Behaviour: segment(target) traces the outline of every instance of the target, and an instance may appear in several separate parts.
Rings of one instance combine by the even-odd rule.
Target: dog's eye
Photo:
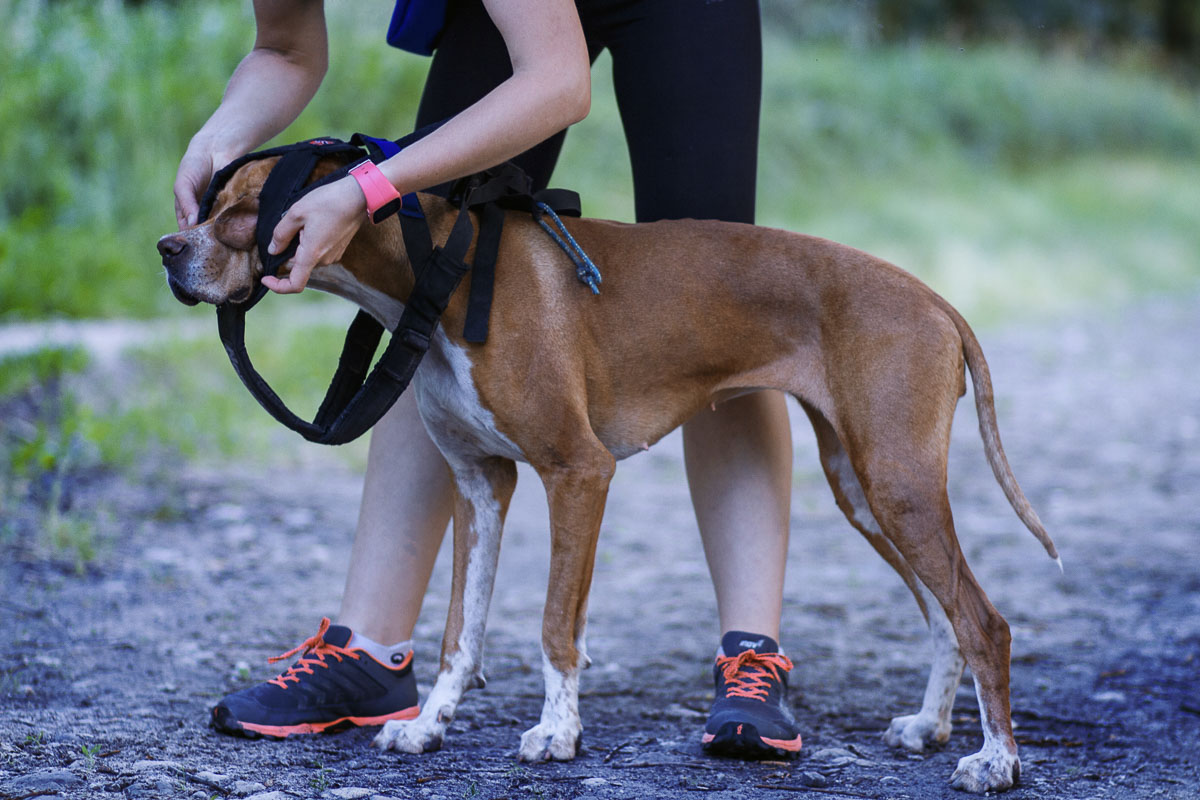
[[[257,204],[246,197],[220,213],[214,221],[214,234],[217,240],[229,247],[239,250],[250,250],[254,248],[257,219]]]

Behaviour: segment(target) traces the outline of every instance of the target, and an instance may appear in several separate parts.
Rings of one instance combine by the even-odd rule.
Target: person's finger
[[[305,223],[300,215],[293,213],[294,209],[284,215],[274,229],[271,242],[268,248],[268,252],[273,255],[283,252],[303,227]]]
[[[186,227],[194,226],[198,219],[199,206],[197,201],[195,185],[181,174],[177,179],[174,185],[174,191],[177,222],[181,230]]]
[[[261,280],[262,284],[272,291],[281,294],[299,293],[304,290],[312,268],[299,268],[293,267],[287,276],[282,278],[274,276],[264,276]]]
[[[316,264],[316,258],[309,252],[310,248],[307,248],[302,234],[296,253],[288,263],[289,273],[284,277],[264,276],[261,281],[269,289],[281,294],[296,293],[303,291],[307,284],[308,279]]]

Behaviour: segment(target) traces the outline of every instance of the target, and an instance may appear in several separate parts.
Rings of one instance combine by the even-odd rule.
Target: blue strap
[[[372,144],[380,151],[383,161],[401,152],[402,147],[397,142],[360,133],[355,135],[364,143]],[[402,196],[401,208],[399,213],[410,218],[421,219],[424,215],[415,193],[409,193]]]
[[[546,202],[536,202],[536,209],[542,213],[535,215],[538,223],[543,229],[560,247],[568,256],[575,266],[578,279],[590,288],[594,296],[599,294],[599,285],[602,281],[601,273],[595,264],[569,232],[555,211]],[[558,229],[557,232],[545,221],[541,214],[549,215]]]
[[[364,140],[373,143],[379,148],[383,155],[384,159],[388,159],[400,152],[401,148],[397,143],[391,140],[379,138],[363,134],[358,135]]]

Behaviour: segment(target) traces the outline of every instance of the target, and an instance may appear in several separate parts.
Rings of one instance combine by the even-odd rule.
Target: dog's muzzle
[[[157,248],[161,255],[163,265],[166,270],[168,285],[176,299],[185,305],[192,306],[197,305],[200,301],[190,293],[185,290],[175,278],[175,274],[184,263],[189,249],[189,244],[183,236],[178,234],[172,234],[160,238],[157,244]]]

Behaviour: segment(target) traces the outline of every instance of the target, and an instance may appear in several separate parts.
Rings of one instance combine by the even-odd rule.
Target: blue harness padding
[[[387,42],[391,46],[420,55],[428,56],[433,53],[445,24],[448,0],[397,0],[387,33]]]

